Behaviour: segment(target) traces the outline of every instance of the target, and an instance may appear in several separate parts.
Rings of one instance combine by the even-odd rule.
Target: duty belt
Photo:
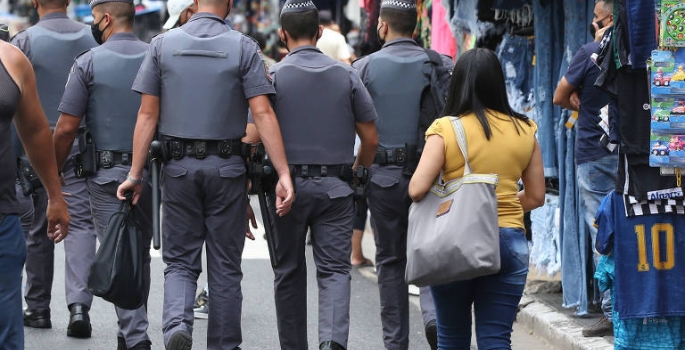
[[[374,164],[384,165],[389,164],[403,165],[407,158],[407,152],[405,147],[399,147],[401,148],[385,149],[379,149],[376,153],[374,160]]]
[[[185,139],[173,138],[165,141],[164,143],[169,158],[177,159],[181,159],[186,156],[191,156],[199,159],[203,159],[210,155],[215,155],[224,158],[228,158],[232,156],[241,156],[242,143],[240,139],[218,140],[203,140]]]
[[[294,176],[299,177],[343,177],[345,169],[352,169],[347,165],[294,165]]]
[[[107,169],[111,168],[116,165],[130,165],[132,160],[132,154],[114,151],[98,151],[98,168],[103,168]]]

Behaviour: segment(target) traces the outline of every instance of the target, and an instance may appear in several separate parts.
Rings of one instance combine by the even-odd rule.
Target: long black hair
[[[522,114],[516,112],[511,108],[507,96],[503,71],[500,61],[492,51],[482,48],[476,48],[464,52],[458,60],[453,71],[444,115],[461,117],[467,114],[474,113],[482,126],[486,137],[489,141],[492,132],[486,113],[490,110],[509,115],[518,133],[520,128],[516,120],[520,120],[530,125],[529,118]]]

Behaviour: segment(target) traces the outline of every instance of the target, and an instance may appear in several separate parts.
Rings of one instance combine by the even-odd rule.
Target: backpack
[[[425,132],[436,119],[442,117],[445,106],[452,74],[452,67],[447,67],[443,65],[441,54],[431,49],[424,49],[429,58],[431,68],[429,76],[430,81],[430,85],[423,93],[421,100],[421,106],[418,129],[418,141],[417,150],[420,155],[425,144]]]

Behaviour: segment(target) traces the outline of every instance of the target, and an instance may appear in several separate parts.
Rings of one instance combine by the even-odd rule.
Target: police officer
[[[351,231],[354,214],[353,191],[347,182],[351,176],[349,161],[352,157],[356,130],[361,138],[361,146],[355,164],[370,168],[377,146],[377,138],[375,124],[376,115],[371,98],[353,69],[323,54],[315,45],[323,30],[319,23],[318,11],[311,0],[290,0],[285,3],[280,18],[282,27],[278,32],[281,40],[290,52],[282,61],[271,67],[270,72],[277,95],[273,105],[282,131],[287,158],[293,168],[298,196],[291,214],[276,219],[278,266],[274,268],[275,278],[275,296],[280,348],[286,350],[308,349],[307,336],[307,284],[305,257],[305,236],[310,228],[319,289],[319,349],[339,350],[346,349],[349,331]],[[346,181],[340,178],[347,169],[349,175]]]
[[[26,256],[26,246],[19,221],[20,207],[16,197],[13,179],[15,178],[15,160],[11,150],[10,125],[14,122],[25,147],[29,158],[34,165],[50,200],[47,206],[47,229],[41,233],[47,239],[58,243],[66,237],[69,223],[69,216],[66,203],[61,192],[51,143],[49,126],[39,103],[34,75],[29,61],[17,48],[0,41],[0,91],[0,165],[0,243],[0,280],[2,284],[0,291],[0,309],[3,313],[0,319],[0,348],[24,350],[24,330],[22,324],[21,296],[22,280],[21,272]]]
[[[98,164],[96,174],[87,178],[90,205],[99,238],[102,242],[108,221],[111,215],[118,211],[120,205],[116,195],[118,185],[125,180],[132,158],[133,132],[140,103],[140,95],[130,90],[149,45],[137,39],[132,33],[135,13],[133,0],[95,0],[90,3],[94,19],[93,36],[101,45],[90,50],[77,57],[72,69],[59,107],[60,115],[53,137],[58,164],[63,164],[69,153],[69,149],[78,131],[81,120],[85,115],[86,126],[91,134],[96,147]],[[118,335],[119,349],[150,349],[150,341],[147,335],[148,321],[145,306],[133,310],[116,308],[119,328]],[[149,250],[151,235],[151,213],[150,190],[147,180],[143,185],[143,195],[134,208],[134,218],[144,233],[144,281],[147,293],[149,289],[150,273],[149,269],[150,259]]]
[[[10,42],[16,46],[28,57],[35,71],[37,87],[40,101],[51,128],[54,128],[59,116],[58,105],[63,93],[69,70],[75,57],[82,52],[97,45],[88,26],[69,19],[66,14],[68,0],[35,0],[33,3],[37,10],[40,19],[37,24],[17,34]],[[87,281],[89,270],[95,255],[96,237],[91,216],[85,180],[75,178],[73,171],[73,164],[70,160],[64,167],[64,191],[71,194],[67,198],[72,221],[71,233],[65,242],[65,269],[66,301],[71,314],[66,335],[76,337],[91,337],[91,328],[87,306],[92,302],[92,295],[87,289]],[[51,328],[50,305],[54,266],[54,244],[44,236],[46,228],[45,209],[48,197],[43,189],[35,189],[31,197],[25,197],[22,193],[17,197],[33,201],[34,213],[30,231],[26,235],[28,254],[25,267],[27,278],[24,297],[27,305],[24,315],[24,326],[39,328]],[[74,154],[79,148],[76,142],[73,147]]]
[[[163,227],[163,259],[167,266],[165,270],[165,292],[162,324],[166,349],[190,349],[192,345],[193,302],[201,265],[202,245],[206,243],[210,309],[208,322],[207,349],[237,349],[241,343],[242,272],[240,266],[246,231],[247,183],[245,162],[241,156],[241,138],[245,133],[249,106],[278,176],[276,210],[279,215],[286,215],[295,197],[279,127],[268,96],[275,92],[268,77],[256,43],[227,25],[223,20],[230,10],[230,0],[198,0],[198,12],[184,25],[153,38],[132,89],[142,94],[133,143],[133,162],[126,181],[119,187],[118,195],[121,200],[124,192],[134,190],[134,204],[140,197],[142,176],[148,150],[158,125],[170,158],[165,164],[162,177]]]
[[[375,234],[376,252],[376,266],[379,284],[384,341],[385,347],[390,350],[406,350],[408,346],[409,324],[409,312],[408,289],[404,279],[406,263],[406,245],[408,212],[411,202],[408,192],[408,184],[413,171],[406,159],[414,154],[408,154],[418,143],[418,124],[420,115],[422,95],[429,85],[430,77],[426,72],[431,70],[428,54],[411,39],[418,19],[415,0],[382,0],[377,30],[379,38],[385,42],[380,51],[360,59],[353,63],[373,99],[378,116],[378,128],[379,148],[372,168],[368,193],[368,202]],[[428,322],[435,319],[430,296],[424,288],[420,299],[422,308],[430,314],[424,316],[428,339],[434,349],[437,345],[434,322]],[[453,62],[445,57],[442,64],[451,70]]]

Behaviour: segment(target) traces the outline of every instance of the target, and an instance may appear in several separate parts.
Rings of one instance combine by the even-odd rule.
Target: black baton
[[[160,249],[160,199],[159,176],[162,159],[162,142],[157,140],[153,140],[150,146],[149,155],[151,177],[152,197],[152,219],[153,247],[156,251]]]

